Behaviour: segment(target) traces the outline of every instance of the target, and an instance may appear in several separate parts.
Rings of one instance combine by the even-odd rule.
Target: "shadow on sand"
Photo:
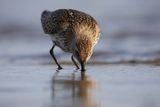
[[[52,79],[52,86],[51,84],[52,92],[52,107],[99,107],[99,105],[98,103],[95,99],[93,94],[93,90],[95,92],[94,88],[95,89],[97,89],[97,82],[93,80],[92,80],[84,73],[81,74],[77,73],[72,74],[68,75],[61,75],[61,73],[55,73]]]

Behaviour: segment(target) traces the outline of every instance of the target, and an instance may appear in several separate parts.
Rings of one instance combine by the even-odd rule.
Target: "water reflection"
[[[53,76],[52,81],[52,107],[99,107],[98,101],[96,101],[95,97],[94,99],[95,95],[94,95],[96,92],[97,82],[93,80],[92,80],[85,74],[80,74],[76,73],[73,75],[71,74],[67,75],[57,74],[57,73]]]

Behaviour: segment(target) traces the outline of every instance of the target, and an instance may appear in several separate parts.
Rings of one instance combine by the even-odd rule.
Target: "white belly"
[[[71,52],[71,50],[70,45],[69,47],[67,43],[66,45],[64,41],[66,40],[64,40],[59,38],[59,39],[55,37],[60,35],[50,35],[51,39],[53,42],[54,43],[56,43],[56,47],[57,46],[63,50],[63,51],[67,52]]]

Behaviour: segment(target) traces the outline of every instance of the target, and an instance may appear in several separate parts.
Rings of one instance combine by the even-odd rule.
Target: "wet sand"
[[[159,101],[160,97],[160,67],[152,65],[132,64],[119,64],[97,65],[88,65],[86,74],[82,75],[79,71],[73,71],[74,66],[63,65],[65,69],[57,73],[54,65],[14,65],[6,65],[0,67],[0,107],[159,107],[160,105]]]

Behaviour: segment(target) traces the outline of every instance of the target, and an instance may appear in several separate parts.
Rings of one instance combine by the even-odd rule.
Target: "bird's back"
[[[86,39],[92,39],[93,43],[94,46],[99,38],[100,34],[100,30],[99,26],[95,20],[94,18],[87,14],[76,10],[70,9],[60,9],[53,12],[47,12],[45,10],[42,14],[41,19],[43,29],[45,33],[52,35],[55,40],[61,49],[63,47],[59,45],[64,45],[64,49],[66,47],[70,47],[72,39],[75,38],[79,39],[80,40],[79,38]],[[65,51],[66,50],[62,49],[63,50]],[[60,42],[62,43],[59,43]]]

